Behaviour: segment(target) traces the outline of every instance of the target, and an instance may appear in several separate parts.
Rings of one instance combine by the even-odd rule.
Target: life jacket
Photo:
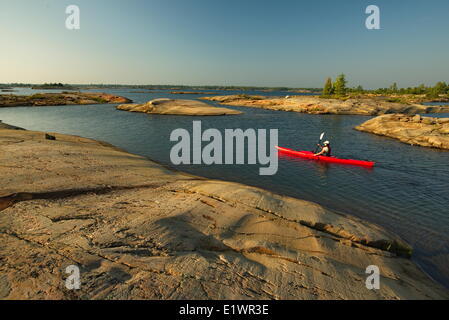
[[[331,156],[331,149],[330,145],[326,145],[328,146],[325,146],[322,148],[327,147],[328,149],[328,151],[323,153],[324,156]]]

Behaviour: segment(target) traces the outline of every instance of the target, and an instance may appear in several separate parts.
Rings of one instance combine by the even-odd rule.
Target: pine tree
[[[331,96],[333,93],[333,87],[332,80],[331,78],[327,78],[325,85],[323,89],[323,96]]]
[[[396,82],[394,83],[390,86],[390,89],[391,93],[397,93],[398,91],[398,87]]]
[[[448,88],[447,84],[444,82],[438,81],[434,87],[434,92],[437,94],[443,94],[447,92]]]
[[[346,95],[346,81],[345,76],[346,75],[342,74],[338,76],[334,84],[334,91],[335,95],[339,96],[343,96]]]

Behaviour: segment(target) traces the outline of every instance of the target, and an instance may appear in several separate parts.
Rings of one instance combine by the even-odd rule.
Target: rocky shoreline
[[[407,252],[408,247],[394,236],[369,223],[333,212],[313,203],[274,194],[264,190],[235,183],[204,179],[169,170],[143,157],[127,153],[106,143],[74,136],[53,134],[54,140],[45,139],[45,133],[0,128],[0,148],[2,185],[0,191],[0,299],[449,299],[449,291],[434,282],[409,260],[395,253]],[[68,265],[78,265],[81,271],[81,289],[73,292],[64,287],[65,269]],[[376,264],[381,270],[380,290],[368,290],[365,285],[366,267]]]
[[[162,98],[160,99],[155,99],[143,104],[124,104],[117,106],[117,109],[126,111],[147,113],[152,114],[179,115],[204,116],[237,115],[243,113],[239,111],[226,108],[220,108],[195,100],[173,99]]]
[[[34,106],[47,106],[70,105],[80,105],[103,104],[129,103],[133,101],[127,98],[105,93],[93,93],[71,92],[64,92],[60,93],[40,93],[27,96],[23,95],[4,94],[0,95],[0,107]]]
[[[0,120],[0,130],[2,129],[19,130],[25,130],[25,129],[18,127],[7,124],[2,122],[2,120]]]
[[[392,102],[382,98],[376,97],[369,97],[342,99],[332,99],[322,98],[318,96],[291,96],[283,98],[275,97],[256,96],[244,95],[229,95],[225,96],[203,97],[202,99],[217,102],[224,105],[252,107],[283,111],[299,112],[313,114],[329,114],[352,115],[361,115],[374,116],[391,113],[415,114],[420,113],[434,113],[449,112],[449,106],[429,106],[418,104],[412,104]]]
[[[411,116],[403,114],[391,114],[387,115],[384,115],[371,119],[356,127],[357,130],[371,133],[396,139],[404,143],[415,145],[449,150],[449,118],[443,118],[423,117],[419,115]]]

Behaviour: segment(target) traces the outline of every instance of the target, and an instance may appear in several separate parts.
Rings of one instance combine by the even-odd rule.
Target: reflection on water
[[[196,117],[141,114],[115,110],[114,105],[0,108],[0,117],[4,122],[34,130],[51,131],[84,136],[109,142],[131,152],[147,156],[157,161],[169,164],[169,152],[173,144],[169,140],[170,132],[177,128],[185,128],[191,132],[192,121],[201,119],[203,129],[212,128],[223,130],[227,128],[279,129],[279,144],[284,147],[300,150],[313,150],[321,132],[326,131],[326,139],[332,142],[334,153],[337,157],[377,161],[374,169],[313,161],[285,156],[280,157],[278,173],[274,176],[258,176],[259,165],[238,165],[182,166],[178,169],[202,176],[239,182],[264,188],[276,192],[316,202],[340,212],[351,214],[378,224],[397,234],[414,246],[414,259],[436,279],[449,286],[449,199],[447,192],[449,185],[449,152],[406,145],[391,139],[357,131],[352,128],[370,118],[365,116],[313,115],[248,108],[230,107],[243,111],[244,115],[221,117]],[[172,95],[168,93],[138,93],[133,90],[97,90],[126,96],[138,103],[161,97],[172,97],[188,99],[197,98],[203,95]],[[231,94],[236,92],[226,91],[213,94]],[[287,93],[279,92],[272,95],[283,95]]]

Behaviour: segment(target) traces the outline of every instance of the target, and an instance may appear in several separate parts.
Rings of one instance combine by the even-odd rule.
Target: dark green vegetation
[[[430,101],[449,101],[449,85],[445,82],[439,81],[433,86],[426,86],[422,84],[416,87],[399,88],[397,83],[393,83],[389,88],[382,88],[371,90],[366,90],[361,86],[350,88],[346,87],[346,83],[345,75],[341,74],[336,79],[335,83],[333,83],[331,78],[327,78],[323,90],[321,97],[326,98],[346,99],[351,97],[365,95],[378,95],[387,96],[387,101],[392,102],[404,103]]]
[[[393,83],[389,88],[381,88],[373,90],[363,90],[359,91],[355,89],[350,90],[356,93],[369,93],[389,95],[424,95],[429,98],[437,98],[441,96],[449,97],[449,85],[444,82],[440,81],[433,86],[426,86],[422,84],[416,87],[398,88],[397,83]]]
[[[348,92],[348,88],[346,86],[347,82],[344,74],[340,74],[336,79],[335,83],[332,83],[332,79],[331,78],[327,78],[324,88],[323,87],[322,97],[327,98],[342,98],[346,96]]]
[[[70,85],[59,83],[44,83],[46,84],[36,85],[32,85],[31,88],[34,89],[60,89],[73,90],[78,89]]]

